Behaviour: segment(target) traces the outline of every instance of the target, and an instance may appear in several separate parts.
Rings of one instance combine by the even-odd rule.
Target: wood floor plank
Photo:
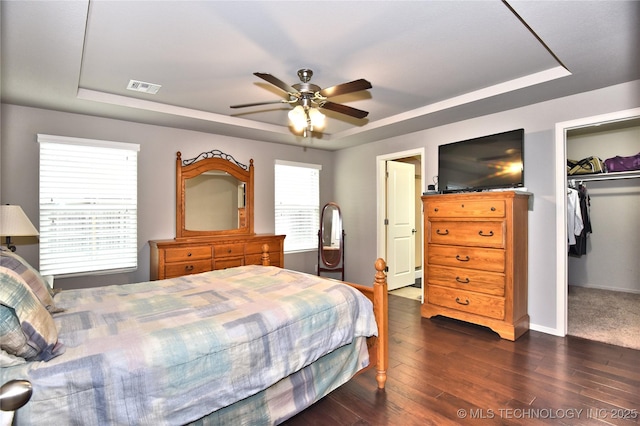
[[[375,373],[371,370],[357,376],[311,407],[284,423],[288,425],[475,425],[640,425],[640,351],[604,344],[570,336],[563,338],[533,331],[512,342],[502,339],[489,329],[447,318],[437,317],[430,319],[420,318],[420,301],[389,295],[390,364],[386,389],[382,391],[376,389]]]

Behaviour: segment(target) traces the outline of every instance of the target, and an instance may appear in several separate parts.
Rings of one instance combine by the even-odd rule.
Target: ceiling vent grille
[[[128,83],[127,89],[129,90],[146,93],[151,94],[156,94],[161,87],[161,85],[134,80],[130,80],[129,85]]]

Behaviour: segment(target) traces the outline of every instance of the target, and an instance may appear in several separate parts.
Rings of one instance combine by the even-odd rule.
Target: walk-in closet
[[[623,346],[640,348],[640,170],[624,172],[569,176],[567,180],[568,201],[573,187],[579,195],[584,231],[576,237],[576,244],[568,248],[568,299],[569,303],[568,334]],[[640,153],[640,119],[627,120],[570,130],[567,134],[566,147],[567,159],[578,160],[591,156],[596,156],[603,160],[617,156],[631,156]],[[574,222],[571,218],[574,203],[568,202],[568,224],[573,227]],[[572,230],[576,228],[568,228],[570,241]],[[587,214],[583,214],[586,206]]]

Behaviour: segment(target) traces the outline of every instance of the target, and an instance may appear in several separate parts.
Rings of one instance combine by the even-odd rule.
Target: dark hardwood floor
[[[287,421],[286,425],[402,425],[506,424],[631,425],[640,423],[640,351],[600,343],[569,336],[562,338],[531,330],[515,342],[503,340],[489,329],[440,317],[429,319],[420,318],[419,301],[389,295],[390,365],[385,391],[376,390],[375,371],[369,371],[356,377],[309,408]]]

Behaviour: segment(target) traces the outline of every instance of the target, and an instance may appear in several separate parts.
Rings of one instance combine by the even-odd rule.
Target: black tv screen
[[[476,138],[439,146],[438,170],[438,189],[442,192],[460,192],[502,188],[516,188],[524,186],[524,128]]]

